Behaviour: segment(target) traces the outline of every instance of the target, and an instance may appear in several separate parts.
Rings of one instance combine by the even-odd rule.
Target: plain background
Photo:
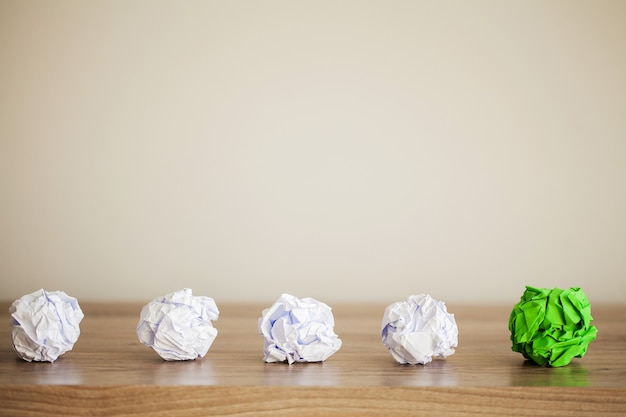
[[[626,1],[320,1],[66,1],[0,1],[0,299],[11,300],[38,289],[63,290],[81,300],[144,301],[186,287],[219,302],[272,302],[283,292],[330,302],[392,302],[421,292],[446,301],[473,303],[516,303],[526,286],[583,288],[592,302],[624,302],[626,279]]]

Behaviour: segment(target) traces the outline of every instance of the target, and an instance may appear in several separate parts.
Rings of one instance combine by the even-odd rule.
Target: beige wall
[[[626,1],[98,1],[0,1],[0,299],[13,299],[39,288],[61,289],[83,300],[145,300],[186,286],[220,301],[273,301],[282,291],[329,301],[393,301],[421,291],[454,302],[517,302],[525,284],[550,287],[582,286],[593,302],[624,302],[626,287]]]

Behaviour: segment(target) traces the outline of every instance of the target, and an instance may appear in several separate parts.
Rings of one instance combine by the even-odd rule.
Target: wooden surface
[[[219,334],[207,356],[196,361],[165,362],[154,352],[137,341],[135,330],[141,305],[85,304],[80,338],[72,350],[53,363],[29,363],[17,358],[12,349],[7,318],[0,344],[0,416],[79,415],[108,416],[299,415],[410,415],[416,413],[441,416],[476,415],[530,415],[534,416],[597,415],[626,415],[626,306],[594,306],[592,312],[599,331],[597,340],[590,345],[587,355],[562,368],[549,368],[533,365],[511,350],[507,325],[510,308],[503,306],[467,306],[448,304],[449,311],[454,313],[459,327],[459,347],[453,356],[424,365],[398,365],[380,342],[380,324],[385,305],[333,305],[337,333],[343,341],[342,349],[322,364],[267,364],[263,362],[262,340],[257,331],[257,320],[264,305],[220,305],[221,315],[215,324]],[[4,312],[9,308],[6,303],[0,306]]]

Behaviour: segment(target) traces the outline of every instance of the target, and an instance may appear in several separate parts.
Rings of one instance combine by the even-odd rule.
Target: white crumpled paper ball
[[[289,294],[282,294],[278,300],[269,308],[264,310],[258,324],[260,334],[264,337],[264,344],[265,362],[282,362],[286,361],[290,364],[297,362],[322,362],[340,349],[342,342],[334,332],[334,318],[329,306],[312,298],[299,299]]]
[[[62,291],[56,291],[48,292],[41,289],[32,293],[23,296],[13,302],[9,309],[12,341],[15,350],[19,357],[29,362],[34,361],[43,361],[54,362],[59,356],[72,349],[80,334],[79,324],[84,316],[76,298],[71,297]]]
[[[444,302],[433,299],[429,294],[411,295],[407,300],[394,303],[388,306],[385,311],[382,323],[382,342],[390,351],[395,360],[402,364],[426,364],[432,361],[432,357],[446,357],[453,354],[458,342],[458,330],[453,314],[448,313]]]
[[[191,289],[186,288],[180,291],[156,298],[143,307],[137,327],[137,335],[141,343],[152,348],[165,360],[191,360],[205,356],[217,335],[218,331],[213,326],[211,321],[218,319],[219,311],[213,299],[205,296],[193,296]]]

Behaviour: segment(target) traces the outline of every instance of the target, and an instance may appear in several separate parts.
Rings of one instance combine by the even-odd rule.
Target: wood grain
[[[166,362],[136,340],[135,330],[141,306],[125,304],[85,304],[81,337],[73,349],[54,363],[27,363],[16,357],[12,349],[7,325],[5,335],[0,341],[0,416],[88,415],[107,416],[294,415],[409,415],[417,413],[444,416],[473,415],[625,415],[626,408],[626,306],[601,306],[593,308],[594,324],[599,328],[598,339],[590,345],[587,355],[562,368],[550,368],[533,365],[511,350],[507,327],[509,308],[502,306],[481,306],[447,305],[456,317],[460,333],[457,353],[444,360],[436,360],[425,366],[398,365],[381,343],[379,332],[384,305],[334,305],[336,331],[343,340],[342,349],[324,363],[308,364],[267,364],[262,361],[262,340],[257,331],[257,320],[264,305],[220,305],[221,315],[216,324],[220,334],[205,359],[184,362]]]
[[[617,388],[593,389],[553,387],[546,388],[496,387],[422,387],[418,388],[398,387],[299,387],[278,388],[253,386],[220,387],[198,386],[187,387],[177,386],[45,386],[13,385],[4,387],[1,395],[3,416],[34,416],[51,415],[74,416],[248,416],[318,416],[322,415],[351,416],[405,415],[468,416],[572,416],[589,415],[622,416],[626,408],[625,390]]]

